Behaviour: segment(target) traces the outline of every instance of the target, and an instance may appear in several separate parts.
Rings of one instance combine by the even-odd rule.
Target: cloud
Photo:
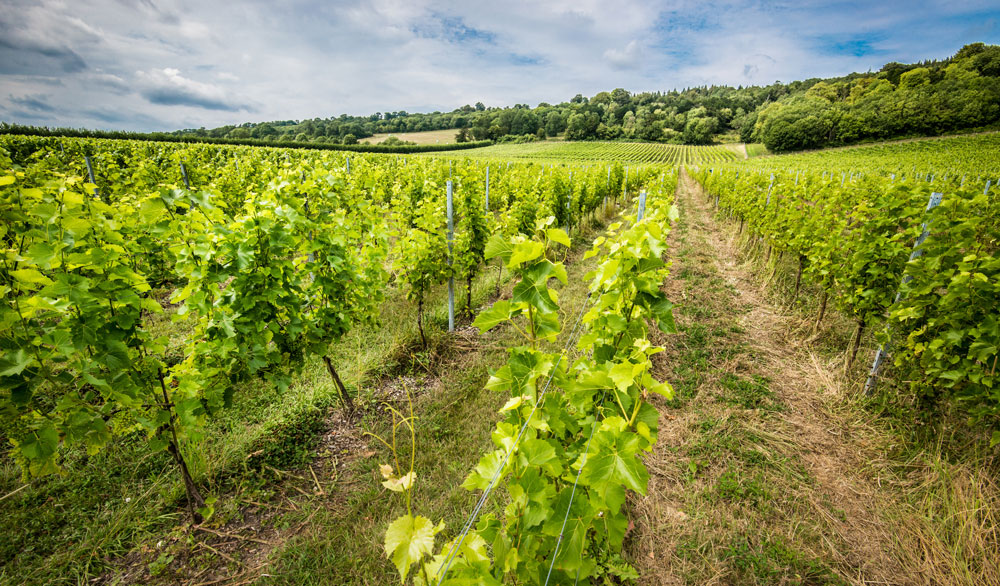
[[[64,46],[42,43],[35,41],[19,39],[2,34],[0,38],[0,74],[54,74],[73,73],[85,70],[87,65],[81,56],[72,50]]]
[[[36,94],[35,95],[17,96],[9,95],[8,102],[35,112],[50,113],[57,110],[47,102],[47,95]]]
[[[603,53],[604,59],[609,62],[613,68],[621,70],[638,68],[641,62],[642,53],[636,40],[631,40],[622,50],[614,49],[609,49]]]
[[[118,75],[98,71],[88,74],[82,78],[83,82],[101,92],[110,92],[117,95],[126,95],[133,91],[131,87],[125,79]]]
[[[187,106],[206,109],[232,112],[245,111],[251,112],[254,110],[250,105],[231,96],[223,89],[218,86],[189,79],[181,75],[180,70],[173,68],[166,68],[137,72],[138,79],[143,88],[139,93],[152,104],[171,106]]]
[[[139,121],[141,123],[152,127],[156,127],[158,120],[142,113],[131,110],[120,110],[105,108],[93,108],[85,110],[81,113],[89,118],[111,126],[120,128]]]
[[[429,18],[425,19],[413,26],[411,30],[420,37],[441,39],[451,43],[469,43],[476,42],[491,43],[495,42],[495,35],[489,31],[468,26],[461,17],[451,16],[434,13]]]
[[[20,2],[16,0],[5,2],[0,14],[0,74],[24,74],[45,75],[75,73],[83,71],[88,67],[88,62],[81,54],[81,49],[88,48],[100,43],[101,37],[99,32],[68,10],[60,11],[60,5],[47,2]]]

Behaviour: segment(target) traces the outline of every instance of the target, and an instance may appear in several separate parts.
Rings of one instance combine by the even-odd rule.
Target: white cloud
[[[635,69],[639,67],[642,56],[637,40],[631,40],[622,50],[614,49],[608,49],[603,56],[611,65],[614,69]]]

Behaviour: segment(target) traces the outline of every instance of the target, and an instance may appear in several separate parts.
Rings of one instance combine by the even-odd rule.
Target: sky
[[[807,0],[684,0],[663,2],[624,0],[447,1],[443,0],[276,0],[220,2],[211,0],[0,0],[0,120],[24,124],[146,131],[219,126],[244,122],[316,118],[404,110],[408,112],[448,111],[481,101],[488,106],[565,102],[578,93],[587,96],[621,87],[633,92],[663,91],[710,84],[759,85],[879,69],[885,63],[947,58],[971,41],[1000,44],[1000,4],[997,0],[826,2]]]

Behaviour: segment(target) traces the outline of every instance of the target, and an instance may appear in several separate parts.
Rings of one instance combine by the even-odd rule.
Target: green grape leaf
[[[35,269],[27,268],[10,271],[10,275],[19,282],[34,285],[50,285],[53,281]]]
[[[148,224],[153,223],[161,219],[167,212],[166,206],[161,198],[157,195],[149,198],[142,202],[139,208],[139,215],[143,222]]]
[[[480,460],[476,467],[467,477],[461,486],[468,490],[485,490],[496,473],[504,456],[504,452],[497,450],[484,455]]]
[[[627,392],[628,388],[635,382],[636,375],[643,371],[644,365],[638,364],[634,364],[630,362],[615,364],[611,369],[609,374],[616,387],[623,392]]]
[[[595,434],[587,460],[580,478],[594,489],[611,511],[618,511],[625,499],[624,488],[630,489],[644,495],[649,479],[648,473],[638,456],[640,440],[639,436],[627,430],[627,423],[621,417],[613,416],[604,420],[599,430]]]
[[[485,250],[485,258],[490,259],[499,257],[506,263],[513,253],[513,246],[509,239],[500,233],[496,233],[487,242]]]
[[[549,279],[555,277],[565,282],[566,276],[565,269],[560,270],[548,260],[536,264],[525,270],[521,281],[514,287],[512,298],[515,303],[526,303],[538,310],[553,312],[558,310],[558,305],[547,285]]]
[[[59,435],[55,428],[51,425],[46,425],[32,432],[29,436],[21,441],[20,446],[21,452],[24,457],[30,461],[35,462],[44,462],[54,455],[58,446],[59,440]]]
[[[552,241],[563,245],[568,248],[571,247],[571,242],[569,237],[564,230],[556,228],[554,229],[547,229],[546,234],[547,238]]]
[[[507,263],[508,268],[515,269],[519,267],[523,264],[537,259],[543,256],[545,251],[543,243],[536,241],[525,241],[514,244],[512,253]]]
[[[21,374],[27,366],[32,363],[33,358],[25,348],[19,348],[18,350],[4,354],[0,361],[0,376],[9,376]]]
[[[673,311],[674,304],[664,298],[656,301],[648,306],[650,311],[656,319],[658,328],[664,333],[669,334],[677,333],[677,328],[674,320]]]
[[[480,333],[484,333],[495,327],[501,323],[520,313],[520,309],[513,309],[511,303],[506,300],[501,300],[493,304],[490,308],[479,313],[474,321],[472,325],[479,329]]]

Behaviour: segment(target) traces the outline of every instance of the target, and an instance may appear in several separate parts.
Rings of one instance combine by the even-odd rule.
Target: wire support
[[[519,444],[534,414],[542,404],[555,374],[563,358],[578,338],[578,332],[583,316],[591,301],[593,292],[588,292],[587,296],[571,331],[566,345],[552,369],[536,402],[521,428],[512,446],[508,449],[490,481],[463,527],[446,560],[437,582],[438,586],[442,584],[469,531],[477,518],[492,491],[496,486],[504,468]]]
[[[572,490],[570,499],[552,556],[552,560],[543,586],[547,586],[549,582],[559,550],[564,537],[564,531],[568,521],[579,483],[587,458],[591,441],[600,423],[595,412],[595,420],[593,428],[592,428],[584,449],[580,467],[577,473]],[[607,393],[605,388],[599,405],[602,405]],[[579,579],[579,568],[577,574],[577,582]]]

